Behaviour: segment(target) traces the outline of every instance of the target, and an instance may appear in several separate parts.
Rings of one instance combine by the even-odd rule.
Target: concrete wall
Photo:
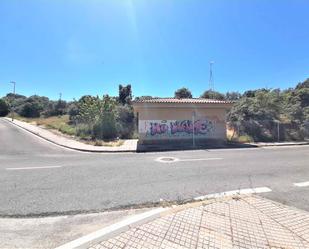
[[[148,144],[164,142],[174,142],[187,140],[188,141],[192,141],[193,137],[193,120],[194,122],[194,131],[195,129],[194,137],[197,142],[201,141],[204,142],[217,140],[224,141],[226,140],[226,113],[227,109],[226,106],[197,105],[165,104],[157,105],[159,104],[141,104],[133,107],[138,114],[138,127],[140,143]]]

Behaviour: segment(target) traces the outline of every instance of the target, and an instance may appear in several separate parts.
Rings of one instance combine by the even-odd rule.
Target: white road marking
[[[6,168],[6,170],[28,170],[43,169],[57,168],[61,168],[62,166],[45,166],[40,167],[26,167],[10,168]]]
[[[247,194],[264,193],[273,191],[270,188],[266,187],[256,187],[258,188],[253,188],[234,190],[225,192],[210,194],[194,198],[194,200],[203,200],[207,199],[223,197],[228,196],[238,195],[243,194]]]
[[[294,183],[294,186],[301,187],[308,187],[309,185],[309,181],[305,182]]]
[[[278,150],[281,149],[286,149],[297,148],[308,147],[308,145],[306,144],[301,144],[297,145],[287,145],[281,146],[283,145],[279,146],[267,146],[261,147],[259,148],[268,149]]]
[[[156,159],[155,160],[155,161],[163,163],[171,163],[180,162],[197,161],[206,161],[217,160],[221,160],[224,158],[193,158],[181,159],[174,157],[170,157],[166,156],[168,157],[160,157]]]
[[[180,159],[177,161],[201,161],[216,160],[221,160],[224,158],[193,158],[191,159]]]
[[[87,235],[79,238],[54,249],[63,249],[84,248],[88,248],[89,243],[95,243],[96,241],[100,241],[116,235],[121,232],[123,232],[135,226],[144,222],[152,220],[152,219],[160,217],[160,213],[164,211],[168,210],[168,208],[163,208],[162,207],[143,213],[135,215],[124,220],[101,229]]]

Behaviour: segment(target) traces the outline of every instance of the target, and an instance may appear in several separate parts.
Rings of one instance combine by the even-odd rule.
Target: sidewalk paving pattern
[[[224,249],[233,248],[244,248],[297,249],[309,248],[309,213],[268,200],[258,196],[244,196],[242,197],[226,198],[216,201],[209,201],[192,204],[183,209],[169,212],[152,221],[130,229],[114,237],[96,244],[90,245],[89,249],[110,249],[145,248],[149,249],[162,248],[176,248],[180,249],[189,248],[220,248]]]

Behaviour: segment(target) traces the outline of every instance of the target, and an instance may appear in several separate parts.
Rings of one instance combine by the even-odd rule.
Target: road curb
[[[285,143],[279,144],[281,143],[277,144],[264,144],[258,145],[260,144],[255,144],[256,146],[260,148],[267,147],[279,147],[290,146],[294,146],[309,145],[309,142],[301,142],[299,143]]]
[[[109,239],[117,236],[121,233],[128,231],[128,230],[138,226],[162,217],[180,212],[185,210],[189,208],[196,207],[207,204],[208,205],[214,202],[231,199],[234,198],[235,194],[228,195],[224,194],[216,193],[210,198],[204,198],[202,199],[198,198],[194,198],[192,202],[181,205],[173,205],[170,207],[162,207],[155,209],[151,210],[147,212],[129,217],[121,221],[106,227],[72,241],[55,248],[53,249],[88,249],[92,245]],[[242,191],[245,193],[240,192],[236,194],[238,196],[248,196],[254,193],[246,193],[246,191]]]
[[[163,213],[170,209],[161,207],[141,214],[138,214],[106,227],[84,236],[65,244],[55,248],[56,249],[86,249],[92,244],[100,242],[100,241],[108,239],[128,230],[137,226],[153,220],[160,217],[162,213]]]
[[[171,151],[195,150],[203,150],[206,148],[168,148],[150,149],[150,150],[143,148],[138,148],[135,150],[95,150],[72,147],[58,143],[53,140],[47,138],[33,131],[15,123],[11,121],[7,118],[4,118],[3,120],[29,132],[49,142],[64,148],[70,149],[76,151],[82,152],[97,153],[126,153],[124,152],[133,153],[158,152]],[[253,148],[274,147],[294,146],[309,145],[309,142],[301,142],[299,143],[285,143],[279,144],[281,143],[273,144],[248,144]],[[232,149],[235,147],[214,147],[212,148],[207,148],[210,149]],[[245,148],[249,148],[247,147],[242,147]]]
[[[72,147],[58,143],[53,140],[49,139],[44,136],[40,135],[39,133],[33,132],[33,131],[15,123],[12,121],[8,120],[8,118],[4,118],[5,121],[16,126],[41,138],[49,142],[62,147],[65,148],[73,150],[82,152],[101,153],[117,153],[132,152],[136,152],[136,150],[119,150],[115,151],[111,150],[98,150],[84,149],[73,147]]]

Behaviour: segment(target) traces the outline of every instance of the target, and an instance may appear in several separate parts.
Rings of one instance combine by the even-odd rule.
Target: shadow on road
[[[209,144],[200,144],[193,146],[192,145],[192,144],[185,143],[181,143],[175,144],[177,143],[171,144],[151,144],[147,145],[143,144],[138,144],[137,147],[137,152],[152,152],[169,151],[190,150],[199,150],[220,149],[225,149],[246,148],[255,148],[259,147],[256,145],[241,143],[234,143],[227,142],[229,143],[223,143],[217,144],[219,143]]]

